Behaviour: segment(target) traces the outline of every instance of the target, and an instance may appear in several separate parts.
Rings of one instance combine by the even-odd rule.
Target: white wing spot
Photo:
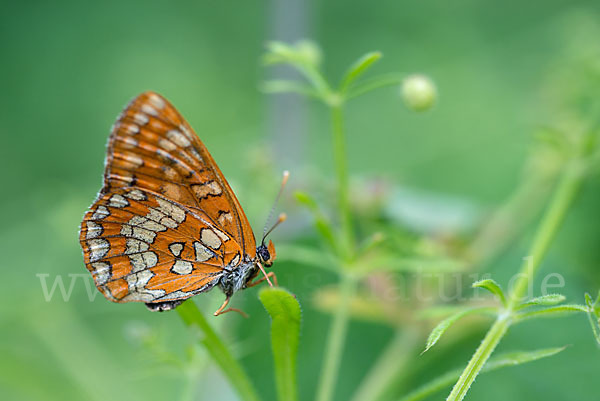
[[[143,201],[147,199],[146,195],[140,190],[138,189],[134,189],[129,192],[125,194],[125,197],[138,201]]]
[[[103,228],[100,224],[96,223],[93,221],[87,221],[86,224],[87,230],[86,235],[86,239],[90,239],[99,237],[102,233],[103,232]]]
[[[151,93],[148,99],[151,104],[157,109],[160,110],[164,108],[166,104],[165,103],[163,99],[162,99],[157,95],[153,93],[152,95]]]
[[[158,113],[151,105],[147,104],[142,104],[141,109],[141,111],[145,113],[153,116],[157,116],[158,114]]]
[[[134,168],[138,168],[142,166],[143,164],[143,160],[140,156],[130,153],[125,153],[120,155],[121,158],[126,161],[130,163]]]
[[[130,254],[138,253],[146,251],[149,249],[149,245],[147,243],[137,239],[133,238],[129,238],[126,243],[126,247],[125,254],[129,255]]]
[[[146,229],[139,227],[133,227],[129,225],[124,224],[121,228],[120,234],[130,238],[135,238],[150,244],[154,242],[156,235],[156,233]]]
[[[95,281],[98,286],[106,284],[106,283],[110,277],[111,273],[111,267],[109,263],[105,262],[98,262],[90,264],[94,269],[94,276]]]
[[[128,224],[132,226],[141,227],[141,228],[155,232],[165,231],[167,228],[163,225],[153,220],[148,219],[147,217],[139,216],[134,216],[129,220]]]
[[[236,254],[235,258],[233,258],[229,264],[229,266],[237,266],[239,264],[240,260],[240,253]]]
[[[90,262],[95,262],[101,259],[108,254],[110,248],[110,244],[107,240],[100,238],[95,238],[97,239],[92,239],[87,242],[89,248],[90,254],[89,258]]]
[[[188,292],[180,290],[169,293],[163,297],[160,298],[161,301],[166,300],[188,298],[195,294],[192,292]]]
[[[133,117],[134,121],[139,125],[143,125],[142,126],[148,123],[149,121],[149,117],[144,114],[140,113],[136,113]]]
[[[193,269],[193,267],[192,263],[188,261],[178,260],[174,263],[174,264],[171,270],[173,272],[178,274],[185,275],[191,273]]]
[[[140,132],[140,129],[138,125],[132,124],[123,124],[121,125],[126,132],[131,135],[134,135]]]
[[[187,137],[179,131],[177,130],[169,130],[166,135],[168,139],[169,139],[177,145],[185,148],[191,145],[190,141],[189,141]]]
[[[110,215],[110,213],[106,207],[102,205],[98,206],[92,216],[92,219],[99,220],[103,219]]]
[[[192,189],[193,189],[196,196],[201,199],[206,197],[209,195],[217,196],[221,194],[222,190],[219,184],[214,181],[209,181],[203,184],[198,184],[192,185]]]
[[[182,223],[185,219],[185,210],[173,204],[172,203],[161,198],[157,198],[159,205],[158,209],[166,215],[170,217],[178,223]]]
[[[213,230],[204,228],[206,229],[201,229],[201,240],[203,244],[213,249],[219,249],[222,243],[219,237]]]
[[[176,243],[171,243],[169,246],[169,248],[171,252],[174,256],[179,257],[184,247],[185,246],[181,243],[175,242]]]
[[[177,228],[178,224],[176,221],[169,217],[164,215],[165,214],[158,209],[152,208],[151,207],[149,212],[146,216],[146,218],[154,221],[159,223],[164,226],[174,229]]]
[[[221,213],[219,217],[218,216],[218,221],[222,226],[232,222],[233,220],[233,218],[230,212],[224,212],[226,213]]]
[[[167,139],[162,138],[162,139],[159,140],[159,146],[168,151],[172,151],[176,149],[177,147],[174,143]]]
[[[230,239],[226,234],[219,230],[215,228],[213,228],[213,231],[218,235],[221,240],[221,241],[226,242]]]
[[[129,202],[125,199],[125,197],[119,194],[115,194],[113,195],[112,195],[109,201],[109,206],[117,208],[123,208],[129,206]]]
[[[179,127],[179,128],[181,131],[189,140],[193,141],[194,137],[194,136],[192,133],[185,125],[181,124]]]
[[[135,139],[131,137],[127,136],[128,137],[118,137],[118,140],[122,142],[125,149],[132,149],[136,148],[139,144],[139,142]]]
[[[132,271],[133,273],[152,268],[157,265],[158,259],[157,255],[151,251],[146,251],[146,252],[134,254],[129,255],[130,260],[133,267]]]
[[[129,294],[120,301],[126,302],[133,301],[150,302],[165,295],[167,291],[161,290],[152,290],[145,288],[149,281],[154,275],[150,270],[143,270],[138,273],[132,274],[126,277],[128,285]]]
[[[213,252],[199,242],[193,242],[196,257],[196,261],[200,262],[204,262],[208,260],[214,256]]]

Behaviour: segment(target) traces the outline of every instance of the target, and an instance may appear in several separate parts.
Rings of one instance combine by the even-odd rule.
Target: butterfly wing
[[[100,291],[110,300],[117,302],[161,302],[184,299],[217,285],[224,271],[223,266],[236,266],[242,258],[241,249],[232,237],[214,225],[206,215],[154,194],[137,188],[129,189],[117,189],[100,197],[84,217],[80,234],[80,242],[84,252],[84,260]]]
[[[208,151],[189,125],[166,99],[153,92],[145,92],[134,99],[126,108],[115,123],[109,140],[103,186],[98,198],[85,216],[81,226],[80,239],[86,265],[92,274],[99,290],[109,299],[116,302],[162,302],[186,298],[216,286],[225,268],[237,266],[242,261],[254,260],[256,253],[255,239],[244,212],[229,185]]]
[[[117,188],[136,187],[157,194],[205,214],[212,222],[233,237],[242,249],[242,253],[254,259],[256,252],[256,247],[254,235],[243,210],[227,181],[204,145],[189,125],[169,102],[161,96],[153,92],[145,92],[137,97],[126,107],[113,128],[108,147],[103,193],[108,193]]]

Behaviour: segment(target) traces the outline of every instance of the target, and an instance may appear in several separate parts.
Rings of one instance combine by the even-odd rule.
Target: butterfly
[[[190,297],[218,286],[227,297],[214,316],[240,309],[226,308],[235,291],[253,286],[265,280],[272,286],[270,278],[277,284],[274,272],[266,273],[263,266],[271,267],[276,255],[272,240],[265,246],[265,238],[286,216],[282,214],[258,246],[244,211],[224,176],[206,148],[190,126],[166,99],[154,92],[145,92],[133,99],[121,114],[113,127],[108,143],[103,187],[81,223],[80,240],[86,267],[90,272],[99,291],[109,300],[115,302],[142,302],[152,311],[172,310]],[[286,171],[280,193],[288,176]],[[257,278],[260,270],[264,277]]]

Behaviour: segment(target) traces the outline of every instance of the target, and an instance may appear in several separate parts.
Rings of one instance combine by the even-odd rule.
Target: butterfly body
[[[187,298],[219,286],[228,298],[218,313],[223,311],[232,294],[262,280],[251,282],[262,268],[262,264],[270,267],[275,255],[273,244],[256,246],[254,235],[242,208],[226,180],[204,145],[186,122],[166,99],[153,92],[145,92],[134,99],[125,109],[113,127],[108,146],[103,187],[94,203],[84,217],[80,232],[80,240],[87,269],[91,272],[97,287],[106,298],[114,302],[144,302],[150,310],[160,311],[173,309]]]

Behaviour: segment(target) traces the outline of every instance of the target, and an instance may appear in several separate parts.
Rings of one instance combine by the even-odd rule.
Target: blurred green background
[[[291,169],[293,189],[310,190],[312,180],[332,178],[327,114],[320,106],[290,96],[266,96],[258,90],[261,81],[287,71],[264,68],[260,62],[266,40],[311,38],[323,47],[325,73],[335,79],[357,56],[374,49],[385,55],[373,72],[425,72],[436,81],[440,94],[438,106],[429,113],[417,114],[404,108],[395,88],[367,95],[350,104],[347,117],[349,165],[355,177],[383,176],[395,185],[453,196],[485,212],[503,202],[518,184],[532,141],[532,133],[556,117],[553,108],[563,94],[545,90],[554,77],[575,71],[573,62],[600,49],[600,3],[596,1],[383,1],[372,3],[360,1],[174,2],[108,0],[103,2],[55,1],[4,2],[0,19],[0,134],[0,162],[2,183],[0,240],[2,289],[0,293],[0,400],[66,400],[235,399],[235,395],[201,350],[190,347],[194,339],[175,313],[152,314],[139,304],[115,305],[98,296],[90,303],[86,286],[92,284],[83,264],[77,236],[80,219],[100,188],[105,147],[111,125],[124,105],[137,94],[150,88],[164,95],[181,111],[208,147],[237,192],[257,233],[261,228],[276,189],[279,170]],[[480,376],[468,396],[472,400],[596,400],[600,354],[583,315],[563,319],[525,324],[513,328],[501,345],[500,350],[532,349],[573,344],[566,351],[549,359]],[[544,272],[557,271],[564,275],[568,299],[581,304],[583,291],[595,293],[600,285],[598,262],[600,184],[595,176],[588,182],[546,260]],[[329,316],[313,308],[312,291],[335,280],[321,270],[289,263],[275,264],[280,283],[298,295],[304,311],[299,364],[300,399],[311,400],[317,378]],[[266,400],[275,399],[269,341],[269,320],[252,289],[236,295],[234,303],[250,313],[250,320],[231,316],[211,320],[224,334]],[[335,400],[347,400],[393,332],[387,325],[352,322]],[[486,330],[484,326],[420,358],[428,367],[408,374],[408,390],[450,368],[463,367]],[[292,216],[289,226],[273,236],[276,244],[310,241],[313,233],[293,204],[291,189],[281,205]],[[528,246],[527,234],[484,271],[498,272],[502,281],[515,271]],[[46,276],[49,287],[59,275],[72,293],[67,303],[57,294],[46,303],[40,281]],[[218,291],[197,297],[202,308],[211,313],[224,298]]]

